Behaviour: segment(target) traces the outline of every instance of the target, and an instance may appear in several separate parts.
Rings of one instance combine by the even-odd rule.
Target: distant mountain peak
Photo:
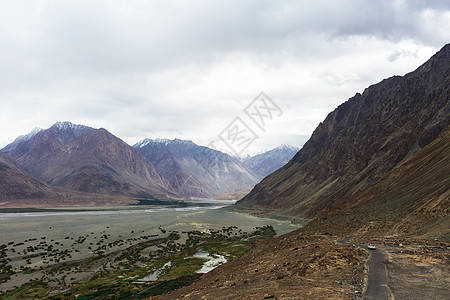
[[[144,147],[150,144],[155,144],[162,145],[166,146],[170,144],[179,144],[192,145],[196,145],[190,140],[184,140],[176,138],[172,140],[171,140],[167,138],[158,138],[152,139],[146,138],[132,146],[134,147],[132,148],[136,148],[136,149]]]
[[[49,128],[49,131],[55,134],[64,143],[66,143],[74,138],[80,137],[90,133],[95,129],[84,125],[74,124],[70,122],[66,121],[62,121],[64,122],[58,122],[53,125]]]
[[[283,144],[279,146],[270,150],[255,154],[255,155],[244,158],[243,159],[244,164],[254,172],[262,177],[264,177],[278,169],[287,163],[300,149],[291,145]]]
[[[177,195],[174,191],[166,188],[167,184],[156,171],[153,165],[134,149],[127,144],[104,129],[95,129],[87,126],[74,124],[70,122],[58,122],[49,128],[36,135],[28,141],[23,141],[6,153],[31,173],[51,185],[76,191],[96,194],[147,197],[169,197],[166,195]]]
[[[273,149],[274,150],[278,149],[279,150],[286,150],[299,151],[300,149],[301,148],[297,147],[287,144],[283,144]]]
[[[168,139],[145,139],[133,146],[138,151],[148,159],[155,167],[158,173],[164,178],[169,181],[171,187],[185,197],[212,198],[227,193],[251,189],[258,182],[260,178],[247,169],[245,165],[226,154],[206,147],[197,145],[189,140],[184,140],[176,138],[172,140]]]
[[[145,146],[151,142],[153,140],[146,138],[137,143],[133,145],[133,148],[141,148]]]
[[[93,128],[83,125],[75,124],[68,121],[58,121],[53,125],[49,128],[56,128],[62,131],[69,130],[77,131],[78,130],[92,129]]]
[[[43,130],[42,128],[38,127],[34,127],[28,134],[22,135],[16,138],[13,143],[20,142],[20,141],[24,141],[28,140],[38,133]]]
[[[33,137],[38,133],[42,131],[44,129],[37,127],[35,127],[27,134],[19,136],[11,143],[8,145],[3,149],[2,150],[6,153],[8,152],[20,143],[25,142],[29,140]]]

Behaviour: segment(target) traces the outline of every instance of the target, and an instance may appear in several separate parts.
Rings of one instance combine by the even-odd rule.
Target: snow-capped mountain
[[[159,138],[151,139],[147,138],[133,145],[133,148],[138,149],[138,148],[142,148],[149,144],[165,146],[169,145],[171,143],[186,144],[193,144],[193,142],[189,140],[184,140],[178,139],[176,138],[172,140],[165,138]]]
[[[170,139],[146,139],[132,146],[140,152],[153,164],[160,175],[164,178],[169,181],[172,188],[185,197],[214,197],[226,193],[247,190],[253,187],[261,178],[250,171],[243,163],[227,154],[205,147],[197,145],[190,140]]]
[[[249,190],[266,175],[286,163],[298,150],[291,146],[282,146],[262,154],[243,160],[222,152],[198,145],[189,140],[159,138],[155,139],[145,139],[131,147],[104,129],[98,129],[69,122],[58,122],[46,130],[36,128],[27,135],[21,136],[1,150],[31,173],[50,185],[72,190],[107,195],[120,195],[164,198],[169,197],[183,197],[212,198],[225,194]]]
[[[262,177],[264,177],[270,174],[286,164],[299,150],[299,148],[289,145],[282,145],[271,150],[243,159],[244,164],[249,168],[256,174]]]
[[[69,122],[58,122],[49,128],[40,131],[27,140],[20,141],[13,147],[9,145],[5,147],[7,154],[30,172],[51,185],[58,186],[71,190],[108,195],[118,195],[165,198],[169,196],[177,196],[148,160],[133,148],[104,129],[96,129],[86,126],[73,124]]]
[[[18,137],[11,143],[4,148],[2,150],[6,153],[18,145],[19,143],[24,142],[29,140],[35,135],[44,129],[37,127],[36,127],[32,129],[28,134],[22,135]]]

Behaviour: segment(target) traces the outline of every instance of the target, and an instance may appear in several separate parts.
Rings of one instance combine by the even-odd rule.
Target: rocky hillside
[[[322,232],[331,232],[335,234],[346,234],[350,233],[370,238],[383,237],[404,237],[446,240],[450,240],[450,121],[449,124],[436,139],[411,157],[393,169],[391,173],[374,185],[354,195],[349,196],[325,214],[317,218],[308,225],[312,230]]]
[[[242,163],[238,160],[224,153],[205,147],[197,145],[191,141],[182,140],[176,139],[172,140],[164,139],[146,139],[132,146],[138,151],[144,155],[155,167],[158,173],[169,182],[171,188],[175,190],[184,197],[189,197],[210,198],[227,193],[251,189],[261,178],[254,174]]]
[[[156,171],[153,165],[143,156],[127,144],[104,129],[94,129],[86,126],[78,125],[67,122],[58,122],[47,130],[43,130],[19,142],[4,148],[5,152],[31,173],[53,186],[57,186],[68,190],[107,195],[120,195],[144,197],[154,197],[163,198],[176,195]]]
[[[242,207],[275,211],[282,214],[299,216],[305,218],[313,218],[329,208],[342,199],[355,194],[374,184],[388,175],[395,167],[435,139],[446,126],[450,110],[450,44],[446,46],[418,69],[402,77],[395,76],[369,87],[361,94],[357,94],[332,112],[327,117],[316,129],[309,140],[288,164],[266,178],[238,203]]]
[[[262,178],[263,178],[277,170],[283,166],[292,159],[295,154],[299,151],[299,148],[288,145],[282,145],[273,149],[244,159],[243,161],[246,166],[256,174]]]

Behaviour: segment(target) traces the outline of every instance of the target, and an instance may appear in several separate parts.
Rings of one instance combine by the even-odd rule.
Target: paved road
[[[363,299],[368,300],[388,300],[387,287],[386,273],[385,264],[385,256],[383,252],[377,249],[375,250],[369,250],[371,255],[369,260],[368,285],[366,291],[363,296]],[[346,245],[353,237],[349,236],[338,242]],[[366,245],[356,245],[364,249],[368,249]]]

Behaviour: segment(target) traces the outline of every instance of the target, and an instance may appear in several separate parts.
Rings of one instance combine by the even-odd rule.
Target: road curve
[[[363,296],[363,299],[368,300],[388,300],[387,285],[386,273],[385,264],[385,255],[381,250],[375,249],[377,250],[369,250],[370,254],[370,258],[368,264],[369,269],[368,274],[368,285],[366,290]],[[339,241],[339,243],[346,244],[353,238],[350,236],[346,236],[343,240]],[[356,245],[362,248],[368,250],[367,245]]]

